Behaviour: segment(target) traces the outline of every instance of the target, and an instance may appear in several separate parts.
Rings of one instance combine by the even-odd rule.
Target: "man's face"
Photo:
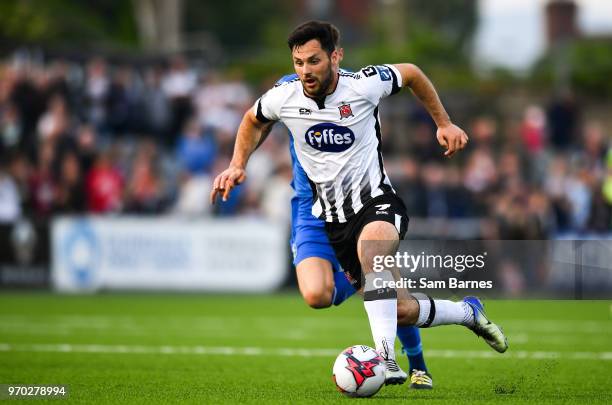
[[[339,62],[339,55],[337,49],[330,55],[322,48],[320,43],[317,39],[313,39],[300,46],[296,46],[292,52],[292,56],[295,70],[301,80],[305,93],[311,97],[319,97],[327,93],[333,82],[334,76],[337,71]]]

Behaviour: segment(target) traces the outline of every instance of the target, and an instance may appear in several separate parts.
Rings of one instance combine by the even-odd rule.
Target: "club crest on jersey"
[[[346,118],[348,118],[354,115],[351,108],[350,104],[343,104],[338,107],[341,119]]]
[[[355,136],[352,130],[347,127],[341,126],[331,123],[321,123],[313,126],[306,131],[305,136],[306,143],[315,149],[326,152],[342,152],[350,148],[355,143]]]

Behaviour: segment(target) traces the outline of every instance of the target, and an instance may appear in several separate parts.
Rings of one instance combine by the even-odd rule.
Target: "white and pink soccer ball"
[[[337,357],[333,367],[333,379],[339,391],[348,396],[353,397],[370,397],[377,393],[384,384],[386,367],[384,360],[373,348],[361,345],[357,345],[348,348],[342,351]]]

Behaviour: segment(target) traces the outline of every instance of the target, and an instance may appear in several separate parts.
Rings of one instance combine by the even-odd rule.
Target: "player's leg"
[[[487,344],[500,353],[506,352],[508,346],[507,339],[499,326],[489,320],[484,311],[484,307],[477,297],[467,297],[458,302],[447,300],[435,300],[425,294],[414,294],[410,296],[403,296],[397,301],[397,324],[403,326],[431,327],[442,325],[458,324],[468,327],[477,335],[483,337]],[[364,232],[370,226],[369,221],[382,227],[386,224],[386,231],[389,235],[385,235],[373,233],[369,235],[361,235],[359,240],[390,240],[389,236],[394,233],[390,230],[395,228],[400,240],[404,237],[407,227],[408,220],[403,203],[394,195],[384,195],[377,198],[377,202],[384,202],[385,210],[367,210],[362,220]],[[397,249],[390,244],[370,244],[366,245],[373,248],[376,252],[370,252],[367,260],[372,264],[374,255],[393,255]],[[359,254],[363,254],[362,249],[358,249]],[[375,276],[371,274],[365,278],[371,278]],[[365,271],[372,271],[366,267]],[[399,292],[406,293],[405,289]],[[388,253],[383,252],[386,248]],[[394,227],[389,228],[392,223]]]
[[[326,308],[333,304],[338,306],[349,297],[355,293],[355,290],[342,271],[334,271],[331,263],[326,259],[319,257],[308,257],[297,264],[296,271],[300,292],[307,304],[313,308]]]
[[[314,308],[325,308],[331,305],[339,305],[356,292],[354,288],[343,271],[327,239],[327,235],[320,231],[320,227],[306,226],[301,226],[296,229],[295,239],[300,243],[295,245],[296,261],[296,273],[301,294],[308,305]],[[411,388],[432,388],[431,378],[428,373],[423,356],[419,329],[412,326],[397,326],[397,335],[408,358],[411,372]],[[330,271],[334,280],[330,282]],[[322,241],[328,242],[323,245]]]
[[[417,389],[433,389],[433,379],[427,368],[424,357],[419,328],[414,326],[404,326],[397,324],[397,337],[402,346],[402,351],[407,355],[409,366],[410,388]]]
[[[402,326],[398,325],[397,330],[397,335],[402,345],[402,351],[407,355],[409,363],[410,384],[410,388],[419,389],[429,389],[433,388],[433,381],[431,376],[428,371],[423,354],[422,346],[419,328],[412,326]]]
[[[296,267],[296,272],[299,289],[306,303],[313,308],[326,308],[330,306],[332,302],[333,292],[334,287],[333,272],[330,261],[317,257],[310,257],[300,261]]]
[[[340,271],[341,267],[336,258],[333,249],[329,243],[322,224],[317,226],[310,224],[296,227],[294,241],[294,261],[299,289],[306,303],[313,308],[326,308],[333,304],[338,305],[355,293],[356,291],[342,271]]]
[[[357,290],[355,288],[348,279],[345,273],[341,270],[337,270],[333,272],[334,280],[334,293],[332,299],[332,304],[337,306],[356,293]]]
[[[384,357],[387,367],[386,384],[401,384],[408,378],[407,374],[397,366],[394,346],[397,329],[397,293],[394,289],[385,287],[381,283],[381,281],[393,281],[393,276],[389,270],[373,272],[374,256],[381,256],[394,255],[399,243],[399,234],[395,226],[385,221],[374,221],[365,224],[358,238],[357,249],[359,259],[364,277],[364,305],[369,319],[372,335],[374,339],[376,350]]]
[[[427,369],[423,355],[422,346],[419,330],[417,327],[411,326],[402,326],[398,325],[397,330],[397,336],[402,345],[402,351],[407,355],[410,367],[411,370],[415,369],[427,371]]]
[[[299,262],[296,268],[296,274],[300,291],[306,303],[313,308],[326,308],[332,305],[339,305],[356,292],[355,288],[351,285],[346,276],[342,271],[335,271],[331,262],[325,258],[317,257],[309,257]]]
[[[484,307],[477,297],[467,297],[458,302],[447,300],[436,300],[424,294],[413,294],[413,299],[398,300],[398,325],[414,325],[421,328],[455,324],[466,326],[479,336],[483,337],[487,344],[500,353],[506,352],[508,346],[507,339],[499,326],[489,320],[484,311]]]

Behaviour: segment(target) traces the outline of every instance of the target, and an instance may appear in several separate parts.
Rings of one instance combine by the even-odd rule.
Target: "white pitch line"
[[[224,329],[228,328],[228,321],[239,326],[243,319],[236,317],[206,316],[169,316],[165,317],[153,316],[134,317],[130,316],[82,316],[78,315],[36,316],[8,314],[1,314],[0,319],[0,325],[7,330],[35,325],[41,328],[48,328],[59,325],[68,328],[105,329],[113,329],[144,328],[154,325],[162,324],[172,327],[182,327],[185,323],[207,329],[220,327]],[[570,321],[537,319],[509,319],[502,322],[505,329],[512,329],[523,332],[554,333],[570,332],[574,334],[612,334],[612,323],[608,320],[574,320]],[[341,318],[302,317],[296,324],[314,329],[322,329],[352,323],[362,318]],[[259,326],[286,320],[286,317],[259,317],[250,317],[249,320]]]
[[[197,355],[257,356],[308,357],[334,357],[339,353],[339,349],[275,348],[249,347],[199,346],[167,346],[117,345],[83,344],[20,344],[0,343],[0,352],[35,352],[68,353],[129,354]],[[429,358],[461,358],[484,359],[533,359],[537,360],[556,359],[595,360],[612,360],[612,352],[573,352],[512,350],[502,355],[496,353],[492,351],[478,350],[425,350],[425,356]]]

